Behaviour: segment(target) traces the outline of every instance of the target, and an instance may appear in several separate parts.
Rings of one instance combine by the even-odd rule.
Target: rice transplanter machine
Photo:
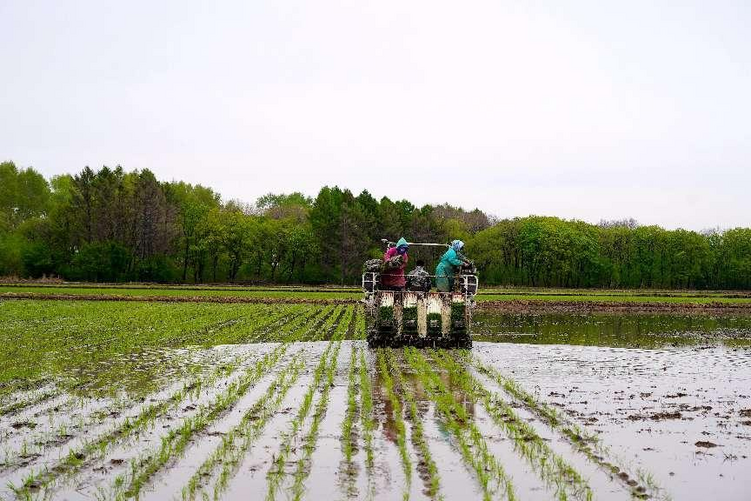
[[[447,292],[431,292],[433,275],[422,275],[421,281],[408,274],[406,290],[401,291],[389,290],[381,287],[381,276],[388,271],[383,260],[366,261],[362,281],[366,314],[367,340],[369,347],[399,347],[404,346],[448,348],[472,348],[471,334],[472,312],[475,306],[474,298],[478,289],[478,278],[474,264],[463,265],[452,279],[452,289]],[[427,243],[409,243],[410,247],[423,246],[448,248],[449,244]],[[385,246],[394,246],[393,242],[383,239]]]

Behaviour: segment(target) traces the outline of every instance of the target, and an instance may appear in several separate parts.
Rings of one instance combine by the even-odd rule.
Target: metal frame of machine
[[[365,271],[362,276],[362,287],[365,294],[363,301],[366,307],[367,343],[372,347],[388,346],[393,347],[407,346],[453,348],[472,348],[471,333],[472,310],[475,306],[474,297],[477,292],[479,283],[477,275],[463,269],[454,279],[454,286],[452,292],[436,292],[412,290],[398,291],[380,289],[380,272]],[[423,243],[409,243],[410,246],[432,246],[449,247],[445,244]],[[388,245],[393,243],[383,240]]]

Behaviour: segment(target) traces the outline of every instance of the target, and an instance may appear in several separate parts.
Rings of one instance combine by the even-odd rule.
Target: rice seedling
[[[179,457],[188,445],[192,436],[199,431],[203,430],[211,423],[224,414],[246,393],[248,389],[266,375],[284,354],[289,344],[283,343],[266,355],[249,369],[237,380],[231,383],[224,392],[219,395],[211,402],[200,407],[198,412],[193,416],[184,419],[180,427],[170,430],[168,434],[162,438],[159,449],[151,454],[141,458],[135,464],[125,491],[118,493],[118,498],[127,497],[137,497],[146,482],[173,457]]]
[[[567,438],[572,445],[592,462],[607,471],[612,472],[621,472],[629,470],[623,461],[617,461],[611,451],[600,439],[597,435],[588,432],[528,392],[515,381],[504,376],[500,371],[481,362],[477,357],[472,357],[468,352],[457,356],[474,366],[480,373],[485,375],[501,387],[511,396],[521,403],[549,426]],[[614,478],[622,480],[625,487],[631,491],[632,497],[639,499],[650,497],[662,498],[666,496],[664,490],[653,481],[649,483],[648,478],[655,479],[649,472],[645,472],[639,468],[633,468],[634,474],[623,476],[614,475]],[[625,479],[639,478],[642,482],[634,485],[628,483]]]
[[[353,347],[350,353],[350,359],[348,377],[347,406],[344,418],[342,422],[342,431],[341,433],[342,451],[348,464],[351,463],[354,449],[353,442],[354,428],[357,409],[357,396],[358,390],[356,374],[357,362],[357,349]]]
[[[403,377],[400,368],[396,367],[393,354],[390,350],[386,352],[387,363],[393,373],[396,384],[401,389],[400,394],[404,399],[408,416],[411,423],[411,439],[420,457],[420,465],[418,465],[418,470],[422,466],[425,472],[427,492],[428,496],[434,499],[442,499],[440,492],[440,479],[437,466],[433,459],[425,437],[425,433],[413,394],[408,390]]]
[[[396,438],[402,466],[405,477],[405,482],[403,494],[403,499],[409,499],[409,493],[411,485],[412,473],[412,466],[406,443],[406,429],[403,416],[402,402],[397,396],[395,392],[393,380],[388,366],[386,360],[385,349],[379,349],[377,355],[377,362],[379,370],[379,374],[387,395],[392,407],[392,418],[393,416],[396,432]]]
[[[372,388],[367,363],[366,363],[364,350],[361,350],[359,360],[360,405],[360,419],[364,441],[365,455],[366,457],[365,462],[368,473],[368,476],[372,478],[372,470],[374,463],[373,438],[373,432],[375,428],[375,423],[373,415],[373,401]]]
[[[471,420],[463,405],[459,404],[440,378],[432,368],[425,357],[417,350],[413,348],[405,348],[404,355],[407,362],[413,369],[425,389],[435,402],[437,411],[442,415],[446,426],[456,440],[456,444],[465,462],[473,470],[483,492],[483,499],[488,500],[498,497],[502,497],[511,501],[517,499],[511,480],[500,463],[489,451],[485,440],[482,434]]]
[[[547,445],[532,426],[520,418],[510,405],[486,389],[474,378],[469,374],[465,367],[458,363],[450,356],[444,352],[435,350],[430,353],[440,366],[448,372],[450,381],[472,398],[481,402],[496,425],[500,427],[514,443],[515,448],[529,463],[545,482],[555,487],[558,497],[564,499],[571,493],[581,499],[591,500],[592,496],[591,488],[581,474],[577,471]]]
[[[309,385],[304,395],[300,406],[291,423],[291,428],[283,438],[280,448],[267,475],[267,489],[266,500],[274,500],[285,474],[284,468],[292,451],[293,442],[297,437],[312,407],[315,394],[319,389],[328,373],[335,369],[338,354],[341,343],[332,339],[328,344],[321,357],[319,362],[315,369],[312,381]],[[325,386],[330,387],[330,383]],[[327,390],[323,388],[322,392]]]
[[[200,379],[187,382],[173,394],[163,400],[158,401],[145,407],[134,418],[126,418],[121,424],[75,448],[71,448],[64,458],[41,474],[35,477],[33,485],[24,481],[20,489],[32,490],[49,489],[57,479],[63,476],[70,476],[77,472],[81,467],[104,455],[109,447],[117,441],[123,441],[147,426],[169,409],[180,404],[200,383]],[[233,370],[237,363],[237,361],[218,367],[214,373],[207,378],[205,382],[210,382]],[[76,427],[83,429],[83,423],[78,423]]]
[[[261,398],[243,414],[241,421],[234,427],[223,435],[221,442],[205,461],[201,464],[182,491],[183,499],[194,499],[197,493],[204,485],[203,479],[212,476],[215,470],[221,465],[221,470],[216,478],[213,493],[214,499],[218,499],[221,493],[225,489],[230,478],[236,471],[245,454],[264,429],[269,420],[279,408],[292,385],[296,382],[306,363],[302,358],[296,358],[280,372]]]
[[[332,313],[317,330],[312,333],[310,340],[313,341],[321,341],[331,337],[332,332],[340,323],[342,317],[345,313],[345,306],[339,305],[335,307]]]
[[[326,379],[320,397],[316,406],[308,432],[303,441],[303,455],[297,462],[297,466],[293,475],[293,484],[291,488],[292,497],[295,501],[299,501],[302,497],[304,493],[304,483],[307,478],[310,471],[309,465],[318,437],[321,421],[325,415],[329,400],[330,391],[333,386],[334,379],[338,363],[338,354],[342,341],[338,340],[331,359],[326,371]]]

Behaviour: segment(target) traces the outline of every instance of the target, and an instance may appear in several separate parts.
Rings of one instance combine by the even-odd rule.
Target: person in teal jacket
[[[449,292],[453,290],[454,276],[460,268],[466,261],[460,253],[465,244],[460,240],[453,240],[450,247],[443,255],[435,270],[437,291],[442,292]]]

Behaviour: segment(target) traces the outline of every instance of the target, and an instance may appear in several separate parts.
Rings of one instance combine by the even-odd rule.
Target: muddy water
[[[693,345],[703,342],[743,345],[751,345],[751,316],[737,315],[680,315],[658,314],[592,314],[588,315],[572,314],[503,314],[491,312],[478,312],[473,319],[473,339],[481,341],[516,343],[585,345],[592,346],[636,348],[651,348],[664,346]]]
[[[496,315],[484,313],[477,316],[475,345],[471,353],[449,352],[452,359],[462,363],[460,372],[506,403],[540,436],[540,442],[583,476],[597,499],[628,499],[635,487],[646,486],[654,498],[744,500],[751,494],[751,408],[751,320],[747,317],[709,317],[653,315]],[[291,426],[328,342],[296,343],[228,408],[191,436],[183,452],[174,455],[144,484],[141,499],[180,499],[189,479],[294,359],[304,363],[300,375],[243,455],[220,494],[223,499],[263,499],[267,494],[268,475],[283,443],[291,443],[282,486],[291,486],[299,462],[306,499],[371,499],[429,499],[430,478],[423,453],[414,440],[416,425],[404,409],[411,398],[439,479],[439,495],[444,499],[479,499],[483,493],[478,476],[461,451],[460,439],[448,424],[456,416],[443,414],[425,382],[399,349],[392,352],[396,397],[401,400],[411,483],[407,485],[404,462],[399,449],[395,411],[373,351],[361,341],[342,341],[326,406],[321,411],[315,449],[306,461],[303,439],[311,430],[313,409],[291,437]],[[87,451],[71,475],[59,475],[47,492],[50,498],[68,499],[117,496],[119,477],[127,483],[132,466],[159,449],[162,439],[198,414],[259,358],[275,349],[276,343],[138,351],[120,359],[85,365],[71,375],[76,385],[56,386],[52,371],[38,388],[10,395],[3,403],[9,410],[17,401],[30,403],[2,416],[0,423],[0,498],[15,498],[8,481],[17,486],[46,468],[53,469],[74,449]],[[464,392],[438,362],[442,354],[424,350],[430,371],[437,374],[453,400],[466,411],[467,425],[475,425],[488,452],[497,459],[511,479],[518,499],[556,499],[558,485],[542,478],[533,461],[522,456],[522,446],[495,419],[483,402]],[[350,351],[364,352],[373,401],[373,467],[367,466],[359,393],[355,412],[353,455],[351,465],[344,460],[341,430],[346,415]],[[471,364],[472,359],[495,368],[542,404],[556,408],[565,419],[598,437],[597,453],[619,470],[609,470],[582,452],[558,427],[550,426],[536,411]],[[207,382],[158,414],[142,428],[122,438],[111,431],[197,377]],[[85,450],[85,444],[109,432],[113,440],[104,450]],[[203,492],[211,494],[221,467],[202,479]],[[311,407],[316,410],[326,385],[317,385]],[[209,378],[223,363],[231,367],[213,379]],[[287,499],[283,488],[275,498]],[[475,442],[472,457],[480,453]]]
[[[484,362],[497,368],[543,401],[553,405],[578,422],[595,431],[616,457],[643,470],[674,499],[708,499],[751,500],[751,378],[751,317],[694,317],[655,315],[618,316],[614,315],[571,316],[561,315],[487,315],[478,317],[477,338],[495,342],[475,342],[473,353]]]

